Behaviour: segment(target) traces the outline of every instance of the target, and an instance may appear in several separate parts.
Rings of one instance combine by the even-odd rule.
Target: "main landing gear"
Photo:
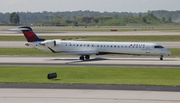
[[[89,60],[90,58],[90,56],[88,55],[84,55],[86,56],[82,55],[78,58],[81,60],[86,60],[84,59]]]
[[[160,58],[160,60],[163,60],[163,55],[161,55]]]

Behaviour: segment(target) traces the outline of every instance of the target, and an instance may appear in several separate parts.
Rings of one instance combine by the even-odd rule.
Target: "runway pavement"
[[[90,90],[70,89],[0,89],[0,101],[3,103],[179,103],[180,101],[180,92],[168,92],[150,91],[137,91],[117,90]]]
[[[30,48],[24,44],[28,43],[26,42],[28,41],[0,41],[0,48]]]
[[[118,56],[120,57],[114,57],[92,56],[90,60],[81,61],[78,56],[76,57],[30,57],[12,56],[14,57],[8,56],[1,56],[0,59],[0,65],[18,65],[23,66],[21,65],[28,66],[26,65],[33,66],[71,66],[143,66],[162,67],[180,67],[180,58],[167,58],[165,57],[163,61],[160,61],[158,56],[156,59],[155,57],[151,58],[147,57],[138,57],[140,56],[124,57],[125,58]]]

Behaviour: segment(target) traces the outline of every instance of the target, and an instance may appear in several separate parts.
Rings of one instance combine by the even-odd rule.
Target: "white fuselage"
[[[34,47],[41,50],[46,51],[52,51],[48,48],[50,48],[57,53],[75,54],[80,55],[90,55],[95,54],[99,55],[104,54],[126,54],[145,55],[158,55],[167,56],[172,53],[171,52],[165,48],[158,44],[154,43],[128,42],[102,42],[84,41],[71,41],[53,40],[45,40],[47,41],[39,42],[28,42],[29,46]]]

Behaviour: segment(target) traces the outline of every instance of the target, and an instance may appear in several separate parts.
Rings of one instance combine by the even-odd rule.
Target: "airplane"
[[[122,54],[141,55],[150,55],[159,56],[160,60],[164,60],[163,59],[164,56],[168,56],[172,53],[169,50],[158,44],[154,43],[135,42],[101,42],[95,41],[97,42],[91,41],[83,41],[65,40],[58,39],[50,40],[46,40],[42,38],[39,38],[34,32],[31,27],[25,26],[13,29],[10,30],[21,30],[25,37],[28,42],[24,45],[29,46],[44,51],[49,51],[53,53],[72,54],[80,55],[79,59],[82,60],[89,60],[91,55],[95,54],[96,55],[115,54]]]

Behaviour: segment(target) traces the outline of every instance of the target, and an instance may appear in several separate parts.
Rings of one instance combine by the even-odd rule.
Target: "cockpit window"
[[[163,46],[157,45],[158,46],[154,46],[154,48],[165,48]]]

